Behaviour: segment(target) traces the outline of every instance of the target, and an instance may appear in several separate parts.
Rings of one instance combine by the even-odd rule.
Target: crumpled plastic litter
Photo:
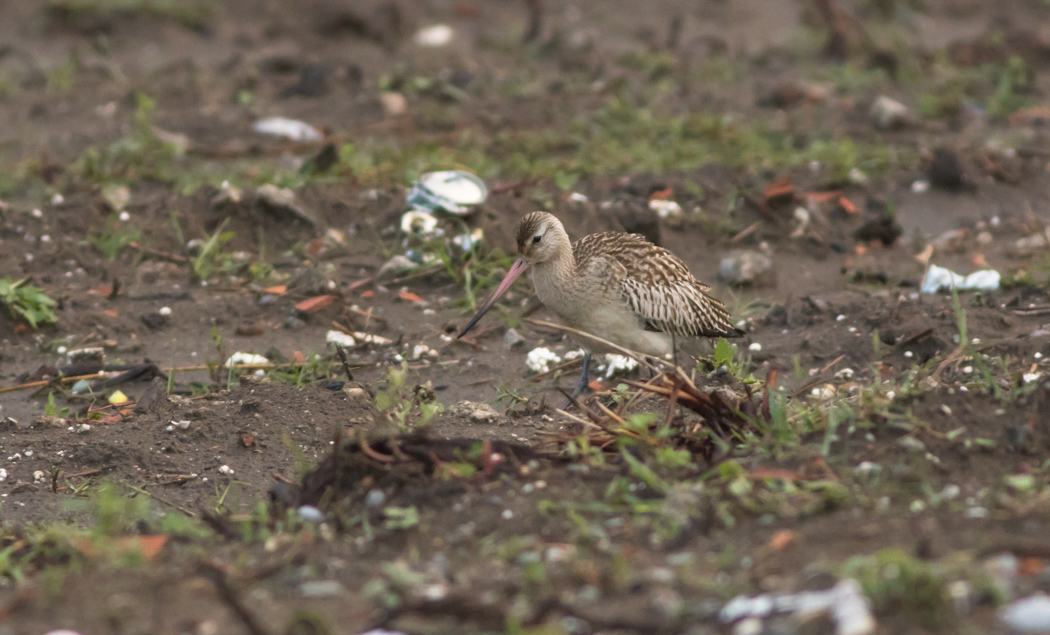
[[[483,230],[480,228],[475,228],[470,234],[466,233],[458,235],[452,238],[452,242],[464,252],[468,252],[469,251],[483,240]]]
[[[997,290],[1000,286],[1001,276],[996,270],[981,270],[965,276],[960,275],[945,268],[932,264],[928,269],[922,281],[921,292],[929,294],[936,293],[943,289],[986,291]]]
[[[763,618],[772,614],[787,613],[802,617],[828,613],[836,625],[835,632],[840,635],[867,635],[876,631],[876,623],[870,609],[870,604],[859,583],[852,579],[843,579],[830,589],[819,591],[808,591],[795,594],[765,594],[753,597],[739,596],[727,603],[718,614],[724,624],[752,617]]]
[[[410,207],[416,210],[429,213],[440,210],[455,214],[463,215],[468,213],[470,208],[485,201],[488,193],[487,188],[482,180],[470,173],[462,170],[450,170],[423,174],[413,185],[406,197],[406,201]]]
[[[435,217],[428,213],[416,210],[411,210],[402,215],[400,223],[401,231],[406,234],[417,234],[427,236],[435,233],[437,229],[438,221]]]

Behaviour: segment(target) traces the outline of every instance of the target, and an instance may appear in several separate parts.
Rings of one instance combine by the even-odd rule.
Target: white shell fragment
[[[353,337],[360,342],[370,343],[374,345],[390,345],[394,343],[392,340],[377,335],[361,332],[354,332]]]
[[[608,379],[619,373],[632,371],[638,367],[638,362],[632,358],[615,354],[606,354],[606,367],[605,378]]]
[[[669,218],[675,218],[682,215],[683,211],[680,205],[676,202],[672,200],[653,199],[649,201],[648,207],[660,217],[664,219]]]
[[[326,334],[326,343],[332,343],[342,347],[347,347],[347,348],[356,346],[356,341],[354,337],[340,331],[334,330],[329,330]]]
[[[1000,615],[1003,623],[1009,628],[1011,633],[1045,633],[1050,632],[1050,597],[1044,594],[1036,594],[1026,598],[1018,600],[1003,609]]]
[[[317,507],[309,505],[304,505],[298,508],[297,513],[300,518],[305,521],[318,523],[324,521],[324,515]]]
[[[319,141],[324,137],[316,128],[302,121],[281,117],[271,117],[258,120],[253,124],[252,129],[259,133],[283,137],[296,141]]]
[[[998,289],[1000,285],[1000,275],[997,271],[989,269],[975,272],[967,276],[963,276],[947,269],[936,265],[931,265],[924,276],[921,286],[921,292],[929,294],[936,293],[941,290],[954,288],[960,291],[966,290],[989,291]]]
[[[267,358],[261,355],[242,352],[236,352],[230,356],[223,366],[227,367],[237,365],[269,364],[271,362]]]
[[[526,365],[532,372],[549,372],[551,364],[556,364],[561,362],[561,358],[547,347],[539,347],[532,350],[527,354],[526,361]]]
[[[454,36],[454,31],[448,24],[437,24],[425,27],[416,32],[414,38],[414,42],[420,46],[434,48],[445,46],[451,42]]]

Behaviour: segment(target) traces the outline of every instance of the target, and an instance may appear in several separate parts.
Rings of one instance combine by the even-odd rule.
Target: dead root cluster
[[[590,446],[605,449],[617,449],[617,441],[626,440],[644,444],[665,444],[688,451],[709,461],[720,446],[733,445],[749,434],[761,434],[771,420],[769,394],[775,387],[778,373],[774,368],[767,375],[763,397],[757,401],[750,386],[745,385],[738,397],[726,396],[717,391],[703,391],[698,388],[693,378],[679,366],[672,370],[664,370],[645,382],[627,380],[630,391],[604,391],[584,401],[566,395],[579,412],[579,416],[563,410],[558,412],[578,424],[577,429],[551,436],[551,440],[561,447],[584,436]],[[641,401],[648,396],[654,396],[666,403],[663,420],[656,420],[641,429],[631,419],[631,414],[640,411]],[[658,406],[646,402],[645,410],[655,412]],[[617,396],[612,408],[604,402],[613,395]],[[661,429],[670,434],[655,434]]]
[[[419,432],[369,440],[363,433],[344,441],[337,440],[333,451],[313,470],[304,476],[299,486],[293,491],[280,492],[277,498],[287,505],[314,505],[324,510],[339,499],[361,499],[371,490],[376,488],[391,492],[401,491],[415,483],[428,483],[436,480],[475,475],[480,479],[498,478],[502,475],[521,472],[529,461],[550,458],[526,446],[492,440],[462,439],[437,439]]]

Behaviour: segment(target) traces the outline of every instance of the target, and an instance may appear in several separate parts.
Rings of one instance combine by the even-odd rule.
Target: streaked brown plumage
[[[589,235],[571,244],[560,220],[546,212],[533,212],[523,217],[517,231],[518,259],[496,291],[460,335],[465,334],[526,268],[529,268],[538,298],[567,325],[635,351],[662,358],[672,355],[675,343],[687,345],[701,337],[738,337],[744,332],[732,325],[730,315],[721,302],[709,295],[710,287],[695,278],[681,259],[637,234],[610,232]],[[580,341],[587,354],[578,391],[585,385],[591,353],[612,352],[591,341]]]

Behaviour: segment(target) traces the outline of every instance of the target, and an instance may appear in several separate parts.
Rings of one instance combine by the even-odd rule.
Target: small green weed
[[[88,183],[101,187],[114,182],[130,183],[149,178],[169,182],[173,180],[172,160],[179,152],[173,144],[160,140],[153,131],[152,114],[155,107],[155,101],[143,93],[136,93],[136,110],[134,114],[130,133],[101,150],[94,147],[88,149],[76,162],[77,174]]]
[[[54,0],[46,6],[46,17],[51,20],[63,22],[79,28],[90,28],[101,20],[125,17],[149,17],[174,21],[189,29],[196,30],[204,29],[215,12],[215,4],[202,0]]]
[[[107,218],[103,230],[97,233],[89,234],[88,241],[102,256],[111,261],[115,261],[122,250],[130,245],[139,241],[141,237],[141,231],[123,228],[118,213],[113,213]]]
[[[226,248],[229,242],[235,238],[236,233],[232,231],[224,231],[230,219],[226,218],[210,237],[199,244],[197,253],[192,262],[192,269],[195,279],[205,281],[217,274],[229,275],[243,268],[247,263]]]
[[[384,519],[383,524],[386,529],[409,529],[418,526],[420,521],[418,511],[415,506],[410,506],[405,508],[393,507],[387,507],[383,509]]]
[[[53,390],[48,393],[48,398],[44,408],[45,415],[51,417],[57,417],[64,418],[68,417],[71,411],[70,407],[65,407],[59,408],[56,403]]]
[[[418,385],[410,390],[406,387],[407,369],[407,362],[402,362],[401,368],[390,367],[387,372],[386,390],[378,392],[375,399],[377,409],[398,426],[399,430],[405,431],[418,427],[426,426],[434,416],[444,410],[444,406],[437,401],[429,383],[425,386]]]
[[[20,318],[26,321],[30,327],[36,329],[42,323],[56,323],[58,319],[54,312],[56,301],[46,295],[42,289],[27,284],[28,278],[15,282],[9,277],[0,278],[0,303],[6,305],[12,317],[16,319]]]

